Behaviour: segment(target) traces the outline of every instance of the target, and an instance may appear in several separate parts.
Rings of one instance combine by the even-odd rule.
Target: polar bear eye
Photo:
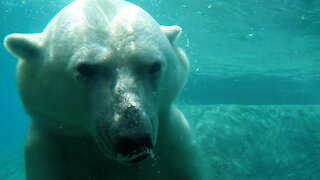
[[[81,63],[83,64],[79,64],[77,67],[77,71],[79,74],[80,75],[84,77],[92,77],[96,74],[95,69],[95,68],[88,64]]]
[[[149,71],[151,73],[149,74],[154,74],[160,72],[161,68],[161,63],[160,62],[157,62],[153,63]]]

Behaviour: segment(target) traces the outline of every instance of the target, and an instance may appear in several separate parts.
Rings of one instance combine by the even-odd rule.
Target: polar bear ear
[[[179,26],[160,26],[160,27],[162,31],[167,37],[168,39],[172,44],[175,43],[180,36],[182,31],[182,28]]]
[[[4,44],[8,51],[17,57],[22,59],[27,60],[31,59],[40,54],[41,46],[40,47],[41,38],[41,34],[11,34],[6,37],[4,41]]]

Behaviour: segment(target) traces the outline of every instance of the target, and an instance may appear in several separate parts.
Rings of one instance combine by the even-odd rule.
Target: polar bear
[[[107,179],[117,180],[128,179],[169,179],[198,180],[204,178],[202,159],[185,117],[172,103],[186,83],[189,67],[188,60],[185,54],[175,43],[181,32],[181,28],[177,26],[160,26],[150,15],[140,8],[128,2],[119,0],[78,0],[73,2],[58,13],[41,34],[12,34],[5,38],[5,48],[19,59],[17,74],[19,91],[25,110],[32,118],[25,148],[26,174],[28,180],[86,180],[94,179],[98,180]]]

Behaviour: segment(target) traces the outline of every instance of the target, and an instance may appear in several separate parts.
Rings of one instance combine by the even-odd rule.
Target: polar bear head
[[[124,1],[98,0],[94,1],[84,0],[77,0],[59,12],[42,33],[34,34],[12,34],[5,38],[5,47],[19,59],[18,70],[18,87],[25,110],[32,118],[32,123],[61,134],[71,136],[83,136],[92,135],[104,154],[111,158],[124,163],[135,163],[147,158],[156,144],[157,134],[164,120],[158,117],[164,116],[185,83],[188,71],[188,61],[183,51],[174,44],[181,32],[181,28],[177,26],[159,26],[155,20],[141,8]]]

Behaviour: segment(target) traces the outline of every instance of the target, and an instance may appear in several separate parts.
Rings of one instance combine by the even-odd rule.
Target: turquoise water
[[[210,173],[213,179],[320,179],[320,150],[319,115],[320,93],[320,1],[314,0],[227,0],[137,0],[131,1],[147,10],[160,24],[167,25],[178,24],[185,30],[179,43],[186,51],[190,59],[191,66],[190,79],[178,101],[192,125],[208,161]],[[22,151],[29,119],[24,113],[16,90],[15,73],[16,60],[0,45],[0,179],[23,179],[24,168]],[[57,12],[71,1],[19,0],[0,0],[0,39],[3,40],[6,35],[15,32],[27,33],[40,32]]]

